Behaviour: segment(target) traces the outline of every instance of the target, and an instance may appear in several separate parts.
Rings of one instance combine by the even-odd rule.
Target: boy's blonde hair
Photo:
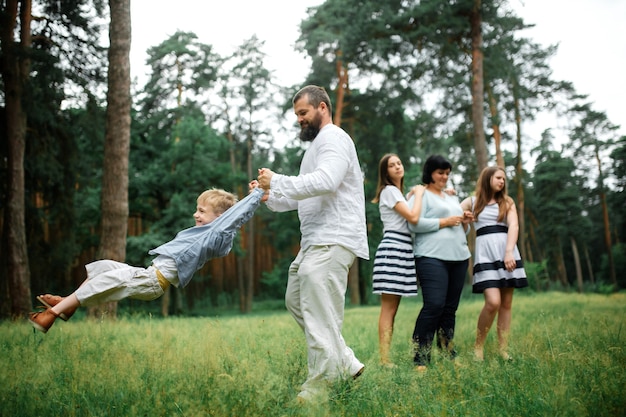
[[[209,189],[200,194],[197,200],[198,204],[202,204],[212,206],[213,210],[216,215],[221,215],[227,210],[239,201],[237,196],[222,189]]]

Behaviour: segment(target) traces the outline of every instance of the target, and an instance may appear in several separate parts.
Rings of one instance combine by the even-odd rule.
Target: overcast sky
[[[158,0],[131,0],[132,33],[131,62],[132,76],[142,78],[146,72],[145,63],[147,49],[160,43],[179,30],[194,32],[202,43],[213,45],[219,54],[226,55],[232,52],[245,40],[255,35],[265,43],[265,51],[268,56],[266,63],[284,86],[301,82],[307,74],[309,62],[306,57],[295,52],[293,46],[299,34],[298,25],[306,15],[306,8],[323,4],[323,0],[275,0],[263,2],[256,0],[203,1],[181,0],[172,1]],[[626,0],[510,0],[510,4],[525,22],[537,26],[527,31],[526,36],[543,45],[559,44],[559,49],[551,64],[554,79],[572,82],[578,93],[589,95],[595,110],[606,112],[611,122],[621,126],[619,133],[626,136],[626,111],[624,104],[626,92]],[[528,126],[528,131],[542,131],[541,125]]]

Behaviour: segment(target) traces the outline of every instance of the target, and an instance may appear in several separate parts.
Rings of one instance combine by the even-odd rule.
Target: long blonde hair
[[[378,172],[378,180],[375,197],[371,200],[373,204],[374,203],[379,203],[380,195],[383,189],[388,185],[395,185],[392,181],[389,176],[388,169],[388,162],[391,157],[397,157],[400,159],[397,154],[389,153],[384,155],[381,159],[379,163]],[[400,191],[403,195],[404,193],[403,189],[404,185],[404,177],[402,177],[400,184]]]
[[[473,206],[474,217],[477,218],[491,199],[495,199],[499,207],[498,222],[503,222],[513,201],[507,194],[507,189],[506,184],[507,182],[505,174],[505,182],[502,190],[494,193],[491,187],[491,180],[497,171],[501,171],[506,174],[505,170],[501,167],[497,166],[483,168],[477,182],[475,192],[475,200]]]

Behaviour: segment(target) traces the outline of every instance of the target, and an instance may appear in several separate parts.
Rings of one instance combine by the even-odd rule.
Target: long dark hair
[[[375,197],[371,200],[373,204],[374,203],[378,203],[382,190],[388,185],[395,185],[389,177],[388,170],[388,162],[390,158],[394,156],[399,158],[397,154],[389,153],[384,155],[381,159],[379,163],[378,172],[378,180]],[[400,190],[403,195],[404,193],[403,189],[404,185],[404,177],[402,177],[400,184]]]

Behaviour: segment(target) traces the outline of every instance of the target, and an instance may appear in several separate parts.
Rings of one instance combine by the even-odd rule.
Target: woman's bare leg
[[[514,288],[500,288],[501,303],[498,311],[497,330],[499,349],[500,354],[502,358],[507,360],[511,358],[508,353],[508,340],[510,331],[512,316],[512,305]]]
[[[386,366],[393,366],[389,356],[390,354],[393,329],[395,318],[401,298],[401,296],[389,294],[381,294],[381,308],[378,327],[379,333],[379,343],[380,363]]]
[[[484,292],[485,303],[478,319],[474,351],[475,359],[482,361],[484,358],[484,346],[487,335],[500,308],[501,299],[500,298],[500,290],[497,288],[487,288]]]

